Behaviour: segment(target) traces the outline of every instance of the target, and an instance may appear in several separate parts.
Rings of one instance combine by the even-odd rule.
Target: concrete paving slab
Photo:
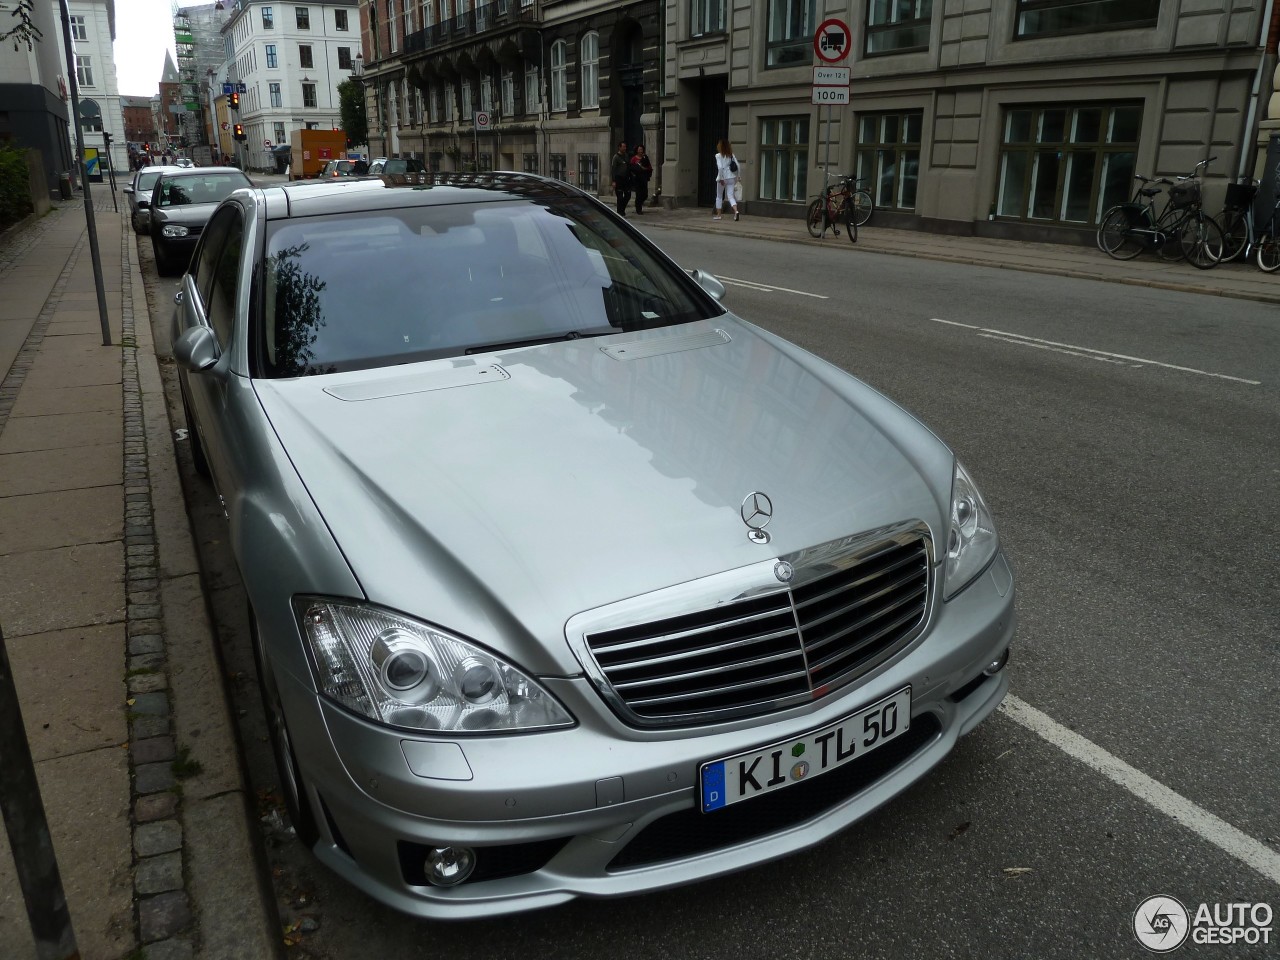
[[[124,524],[122,514],[123,487],[117,485],[106,486],[0,498],[0,555],[51,549],[82,543],[100,543],[123,539]]]
[[[45,335],[49,337],[54,336],[73,336],[90,335],[101,338],[101,324],[96,312],[92,319],[74,320],[67,321],[60,318],[54,320],[46,328]],[[119,315],[111,314],[108,318],[108,328],[111,333],[111,339],[113,343],[119,343],[121,334],[121,327]]]
[[[90,446],[95,444],[123,442],[123,425],[119,415],[112,411],[100,411],[92,413],[56,414],[27,417],[11,417],[0,435],[0,455],[20,452]]]
[[[34,387],[27,382],[20,392],[11,411],[11,417],[22,417],[66,413],[83,413],[106,410],[119,410],[121,402],[121,387],[118,383],[67,387],[62,386]]]
[[[0,557],[0,613],[7,642],[20,637],[78,626],[121,622],[125,618],[124,546],[121,541],[107,544],[87,544]]]
[[[119,486],[123,481],[123,443],[95,445],[81,448],[24,452],[0,455],[0,497],[4,497],[103,486]]]
[[[42,388],[99,385],[109,383],[119,384],[121,380],[120,358],[118,347],[104,347],[99,344],[98,349],[104,351],[101,356],[76,359],[63,362],[51,362],[43,353],[47,349],[55,349],[57,341],[68,338],[56,338],[42,347],[42,354],[27,375],[27,386],[38,389]]]
[[[110,960],[122,957],[134,948],[127,751],[116,746],[37,764],[37,774],[80,954],[86,960]],[[0,830],[0,939],[4,960],[35,960],[36,955],[5,832]]]
[[[0,320],[33,317],[37,316],[43,308],[48,296],[48,291],[37,291],[25,293],[21,293],[10,288],[0,300]],[[10,283],[6,283],[6,287],[17,286]]]
[[[125,628],[123,624],[103,624],[17,637],[6,636],[6,643],[33,757],[38,761],[73,755],[109,746],[124,747],[128,738],[125,672]]]

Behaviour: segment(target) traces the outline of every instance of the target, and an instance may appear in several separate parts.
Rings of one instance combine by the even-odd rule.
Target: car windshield
[[[159,205],[163,207],[192,204],[219,203],[235,190],[250,185],[248,178],[239,173],[218,173],[199,176],[186,176],[164,180],[161,185]]]
[[[718,315],[721,311],[685,278],[585,197],[553,201],[518,200],[427,206],[280,221],[268,229],[262,372],[267,377],[294,377],[479,353],[494,349],[664,326]]]
[[[387,174],[402,174],[412,172],[421,172],[421,166],[418,162],[405,159],[392,159],[385,162],[382,168],[381,172]]]
[[[149,172],[151,173],[144,172],[139,174],[137,190],[142,191],[150,192],[161,175],[161,171]]]

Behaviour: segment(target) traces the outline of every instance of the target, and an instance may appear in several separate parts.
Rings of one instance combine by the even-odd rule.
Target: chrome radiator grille
[[[910,641],[922,628],[927,618],[931,562],[928,538],[915,526],[909,535],[853,543],[841,541],[793,555],[794,579],[786,587],[771,576],[773,586],[744,591],[721,603],[616,627],[617,618],[583,632],[584,646],[594,662],[593,677],[617,712],[629,721],[643,726],[713,722],[733,717],[756,715],[811,701],[861,676]]]

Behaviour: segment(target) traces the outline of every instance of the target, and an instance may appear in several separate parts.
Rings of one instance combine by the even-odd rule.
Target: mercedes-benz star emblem
[[[764,529],[772,519],[773,507],[771,500],[767,495],[759,491],[753,491],[744,498],[740,507],[740,515],[750,531],[748,535],[751,540],[756,543],[768,543],[770,538]]]
[[[784,560],[776,563],[774,569],[775,576],[781,583],[788,583],[793,579],[794,571],[792,564]]]

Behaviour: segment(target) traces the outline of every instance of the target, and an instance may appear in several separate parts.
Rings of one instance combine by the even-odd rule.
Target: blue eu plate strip
[[[702,771],[702,807],[704,812],[722,808],[725,804],[725,767],[723,762],[715,762],[705,766]]]

